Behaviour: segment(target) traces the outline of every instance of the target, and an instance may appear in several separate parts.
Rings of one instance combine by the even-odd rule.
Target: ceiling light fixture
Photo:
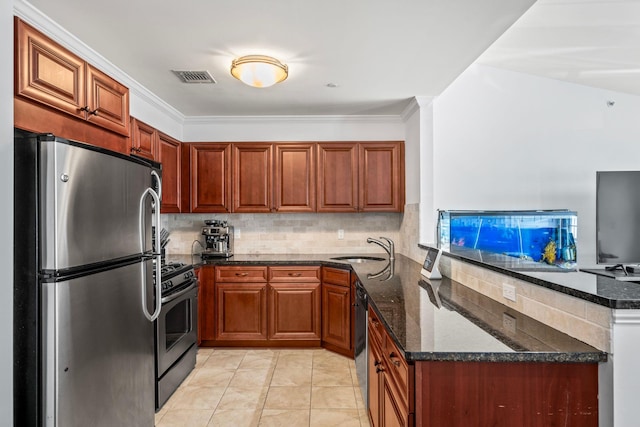
[[[258,55],[248,55],[233,60],[231,67],[231,74],[236,78],[246,84],[253,87],[262,88],[268,87],[285,80],[288,76],[288,66],[276,59],[268,56]]]

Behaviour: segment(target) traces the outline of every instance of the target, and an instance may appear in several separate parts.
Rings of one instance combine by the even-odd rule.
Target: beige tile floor
[[[156,415],[156,427],[264,426],[353,427],[369,426],[368,418],[364,408],[362,396],[358,384],[353,360],[323,349],[218,349],[202,348],[198,350],[196,366],[170,399]]]

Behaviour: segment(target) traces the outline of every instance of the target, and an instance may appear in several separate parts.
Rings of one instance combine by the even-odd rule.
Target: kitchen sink
[[[350,263],[362,263],[376,261],[384,261],[387,259],[385,258],[373,256],[361,256],[352,255],[348,256],[342,256],[330,258],[334,260],[346,261]]]

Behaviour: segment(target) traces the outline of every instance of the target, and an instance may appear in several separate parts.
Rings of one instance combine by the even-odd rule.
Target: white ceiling
[[[539,0],[523,16],[478,59],[478,63],[614,91],[640,95],[640,0]]]
[[[178,1],[132,0],[91,1],[63,0],[30,0],[33,5],[141,84],[186,116],[207,116],[401,114],[413,96],[437,96],[465,69],[481,55],[480,62],[484,64],[626,92],[640,94],[640,0],[539,0],[513,27],[509,28],[535,0],[323,0],[247,0],[240,2],[217,0],[184,0]],[[255,89],[244,85],[229,75],[231,59],[248,54],[265,54],[277,57],[289,66],[291,76],[284,82],[271,88]],[[170,70],[208,70],[218,82],[214,85],[182,84]]]

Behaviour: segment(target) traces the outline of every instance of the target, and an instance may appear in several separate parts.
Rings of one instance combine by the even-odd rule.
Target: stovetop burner
[[[176,262],[169,263],[161,264],[161,273],[162,277],[161,290],[163,296],[168,296],[173,292],[177,291],[186,283],[190,282],[195,277],[195,273],[192,265]]]

